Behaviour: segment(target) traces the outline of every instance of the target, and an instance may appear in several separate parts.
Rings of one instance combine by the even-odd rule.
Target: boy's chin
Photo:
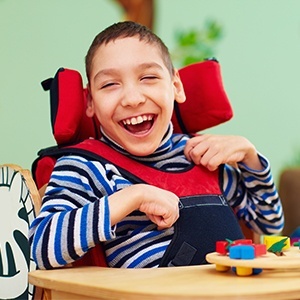
[[[127,152],[128,152],[132,155],[142,157],[147,156],[153,154],[158,147],[159,146],[149,145],[142,145],[138,143],[134,144],[136,145],[132,145],[130,146],[125,148]]]

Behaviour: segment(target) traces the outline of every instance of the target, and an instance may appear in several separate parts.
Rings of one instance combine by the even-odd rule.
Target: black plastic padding
[[[49,78],[41,82],[42,87],[44,91],[49,91],[51,87],[53,80],[53,78]]]

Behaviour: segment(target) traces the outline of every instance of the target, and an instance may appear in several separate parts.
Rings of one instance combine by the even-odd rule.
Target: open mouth
[[[156,116],[152,114],[149,114],[145,115],[140,115],[136,117],[125,119],[120,122],[125,129],[129,132],[133,134],[138,135],[144,134],[149,131],[152,127],[154,123],[155,117]]]

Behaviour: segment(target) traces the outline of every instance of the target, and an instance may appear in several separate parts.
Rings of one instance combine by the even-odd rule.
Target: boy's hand
[[[110,209],[111,225],[116,224],[133,211],[138,210],[146,214],[151,221],[156,224],[159,230],[165,229],[170,227],[175,223],[179,216],[179,198],[174,193],[157,187],[146,184],[134,184],[123,189],[113,194],[108,197]]]
[[[245,138],[240,136],[226,136],[216,135],[204,134],[191,138],[187,143],[184,152],[187,158],[188,159],[196,164],[200,164],[212,171],[218,168],[219,165],[224,164],[231,164],[239,162],[242,162],[252,169],[257,170],[262,170],[263,168],[260,162],[254,145]]]
[[[173,193],[169,191],[149,185],[143,185],[143,195],[142,200],[140,205],[139,210],[147,215],[152,222],[156,224],[159,230],[165,229],[171,227],[175,223],[179,216],[179,198]]]

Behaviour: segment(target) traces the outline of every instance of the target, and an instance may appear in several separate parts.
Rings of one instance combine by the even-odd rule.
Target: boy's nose
[[[129,88],[124,90],[124,94],[122,98],[122,105],[125,106],[130,106],[135,107],[145,102],[146,101],[146,97],[136,88]]]

